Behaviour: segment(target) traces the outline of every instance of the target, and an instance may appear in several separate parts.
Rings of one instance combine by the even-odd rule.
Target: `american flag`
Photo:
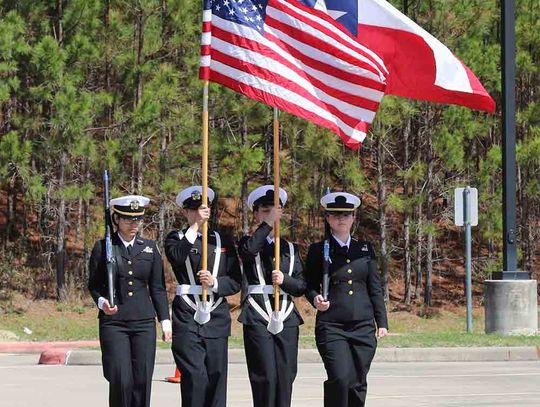
[[[371,51],[362,45],[342,26],[325,13],[307,6],[296,0],[204,0],[203,29],[201,48],[201,78],[218,83],[247,96],[305,119],[331,130],[340,136],[346,146],[352,149],[360,148],[384,94],[386,69],[381,59]]]

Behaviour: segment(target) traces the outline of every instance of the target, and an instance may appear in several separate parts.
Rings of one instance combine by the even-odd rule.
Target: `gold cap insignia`
[[[201,200],[202,197],[200,192],[198,191],[193,191],[191,194],[191,198],[196,201]]]
[[[139,208],[139,202],[136,200],[135,200],[131,202],[130,205],[131,210],[138,210]]]

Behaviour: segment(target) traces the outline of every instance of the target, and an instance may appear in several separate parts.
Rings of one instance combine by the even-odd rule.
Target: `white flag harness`
[[[279,333],[283,328],[283,324],[294,308],[294,304],[292,301],[288,302],[288,294],[280,289],[280,292],[283,296],[281,308],[277,313],[273,311],[269,299],[269,295],[274,293],[273,285],[267,285],[264,278],[260,255],[258,253],[255,258],[256,267],[259,283],[258,285],[248,285],[247,291],[249,304],[254,308],[256,312],[268,322],[267,330],[273,334]],[[294,245],[287,241],[290,255],[290,261],[288,275],[292,276],[295,258],[294,251]],[[258,304],[252,296],[254,294],[262,294],[264,302],[265,310]]]
[[[210,313],[218,307],[222,302],[224,298],[220,297],[214,303],[214,294],[212,290],[208,290],[208,298],[205,306],[201,299],[202,291],[202,286],[196,283],[194,274],[189,255],[188,255],[185,261],[186,268],[190,284],[178,284],[176,290],[176,295],[180,296],[195,312],[194,317],[195,321],[201,324],[207,323],[210,319]],[[216,241],[215,255],[212,274],[215,281],[217,278],[220,262],[221,250],[221,239],[218,232],[214,232]],[[185,236],[182,232],[178,232],[180,240]],[[190,299],[188,295],[194,295],[195,303]]]

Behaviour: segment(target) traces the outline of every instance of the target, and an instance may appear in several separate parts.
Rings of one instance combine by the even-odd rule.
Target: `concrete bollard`
[[[537,280],[484,280],[485,324],[485,330],[486,334],[495,333],[506,335],[535,335],[538,331],[538,307]]]

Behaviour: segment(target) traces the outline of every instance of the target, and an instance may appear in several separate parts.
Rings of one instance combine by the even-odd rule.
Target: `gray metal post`
[[[503,33],[503,40],[502,55],[504,67],[502,72],[503,86],[502,98],[503,102],[503,113],[502,120],[504,133],[503,138],[503,174],[504,180],[503,195],[504,227],[503,225],[504,240],[503,263],[504,271],[517,271],[517,260],[515,234],[516,228],[516,149],[515,126],[515,55],[516,51],[515,44],[515,0],[504,0],[502,13]]]
[[[492,273],[492,279],[497,280],[513,280],[530,279],[529,272],[517,271],[516,214],[516,141],[515,130],[515,60],[516,56],[515,33],[515,0],[503,0],[501,14],[503,36],[502,41],[502,95],[503,161],[503,270]]]
[[[485,290],[485,333],[514,334],[535,334],[538,328],[537,285],[536,280],[530,280],[529,272],[517,271],[516,222],[516,149],[515,124],[515,0],[502,0],[502,70],[503,158],[503,271],[492,273],[492,280],[486,280],[484,284]]]
[[[470,188],[468,185],[463,191],[464,216],[465,236],[465,241],[466,277],[465,275],[466,307],[467,332],[471,334],[473,330],[472,309],[472,268],[471,264],[472,254],[471,221],[471,215]]]

